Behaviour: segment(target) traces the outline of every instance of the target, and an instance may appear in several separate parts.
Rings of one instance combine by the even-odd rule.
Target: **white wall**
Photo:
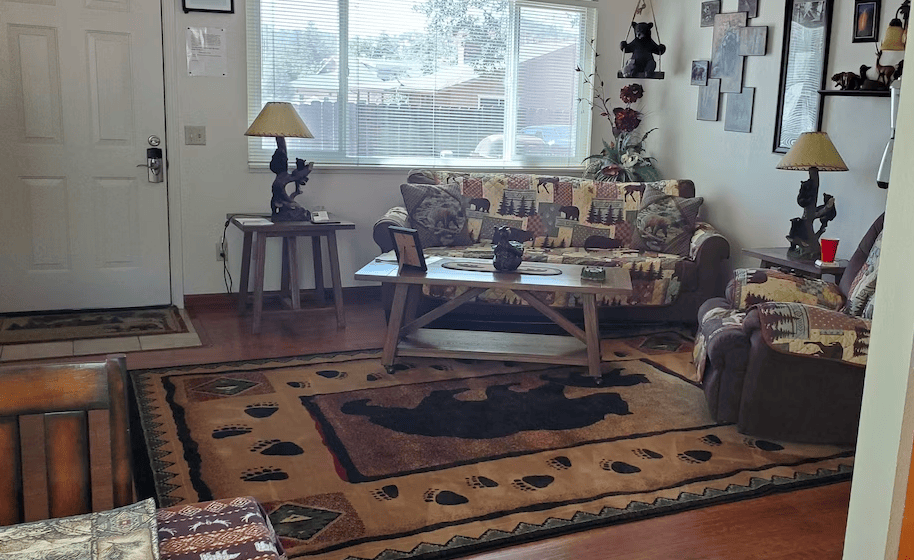
[[[735,266],[757,266],[759,261],[740,257],[742,247],[786,246],[790,219],[803,213],[795,201],[801,180],[808,178],[807,172],[776,170],[781,155],[772,152],[783,36],[785,0],[760,0],[758,18],[750,19],[750,25],[769,27],[767,56],[746,58],[744,86],[756,88],[752,133],[726,132],[723,128],[724,97],[721,98],[721,120],[714,122],[696,120],[698,87],[690,85],[691,60],[710,59],[713,27],[699,27],[700,0],[653,0],[661,39],[668,49],[662,60],[666,80],[641,80],[646,92],[640,106],[648,115],[644,126],[660,128],[647,140],[647,148],[657,156],[664,176],[694,179],[698,195],[706,198],[701,215],[729,237]],[[851,171],[846,173],[822,173],[820,191],[836,196],[838,216],[828,227],[827,234],[841,238],[839,257],[848,258],[873,220],[885,209],[886,191],[875,186],[875,176],[889,133],[889,98],[826,97],[823,124]],[[836,0],[828,77],[838,71],[858,69],[860,64],[875,65],[874,43],[851,43],[853,0]],[[604,75],[615,75],[620,62],[618,42],[624,37],[631,19],[634,2],[625,2],[617,18],[601,18],[600,49]],[[594,145],[611,135],[607,122],[595,122]],[[883,3],[882,25],[886,24],[897,7],[892,0]],[[738,0],[723,0],[722,12],[736,12]],[[618,88],[633,80],[613,79]],[[610,63],[617,65],[606,71]]]
[[[216,245],[222,236],[226,213],[269,212],[273,175],[267,170],[251,172],[247,163],[247,139],[243,134],[248,125],[245,29],[245,1],[235,0],[235,14],[183,13],[178,7],[172,39],[180,58],[185,50],[185,29],[189,26],[207,26],[225,28],[227,33],[228,77],[187,77],[184,60],[179,60],[177,123],[181,140],[184,125],[206,125],[207,142],[205,146],[170,145],[170,152],[181,164],[170,172],[179,179],[182,198],[184,267],[184,294],[218,293],[225,291],[221,264],[216,257]],[[385,210],[402,202],[398,188],[407,171],[332,171],[318,161],[302,194],[297,200],[307,206],[320,205],[357,224],[356,230],[337,233],[344,286],[356,285],[352,274],[378,252],[371,236],[373,223]],[[240,267],[241,235],[234,227],[228,230],[230,271],[237,290]],[[278,241],[268,241],[267,290],[279,287]],[[314,286],[310,263],[310,243],[299,243],[303,264],[302,284],[306,289]]]
[[[914,209],[914,161],[908,156],[914,152],[914,97],[909,90],[902,95],[895,151],[896,157],[892,171],[879,271],[879,288],[877,292],[864,395],[844,554],[846,560],[862,558],[898,559],[898,550],[914,433],[914,388],[911,383],[912,373],[911,349],[914,338],[914,297],[910,289],[910,263],[914,253],[910,240],[914,234],[914,223],[910,218]]]

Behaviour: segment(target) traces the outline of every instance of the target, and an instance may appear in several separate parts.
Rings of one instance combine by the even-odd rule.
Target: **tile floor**
[[[201,341],[185,309],[179,309],[181,315],[190,332],[185,333],[74,340],[0,346],[0,362],[10,362],[14,361],[114,353],[183,348],[201,346]]]

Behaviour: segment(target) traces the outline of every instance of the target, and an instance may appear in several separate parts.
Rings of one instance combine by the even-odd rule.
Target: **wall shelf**
[[[819,90],[818,93],[823,96],[837,96],[860,97],[890,97],[890,91],[888,90]]]

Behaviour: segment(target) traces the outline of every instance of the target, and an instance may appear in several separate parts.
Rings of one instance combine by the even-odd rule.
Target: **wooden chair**
[[[23,441],[21,423],[27,415],[41,415],[44,423],[44,453],[46,472],[48,518],[55,518],[93,512],[91,473],[97,466],[90,463],[90,436],[94,447],[100,430],[90,430],[89,411],[106,409],[110,434],[111,479],[114,508],[134,502],[127,400],[125,355],[112,355],[102,362],[78,364],[19,365],[0,368],[0,526],[26,521],[25,490],[23,483],[23,470],[30,476],[35,467],[23,462],[23,444],[27,456],[36,456],[35,447],[42,444],[31,439]]]

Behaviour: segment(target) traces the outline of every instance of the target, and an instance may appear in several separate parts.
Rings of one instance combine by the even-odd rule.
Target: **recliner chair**
[[[735,423],[742,434],[799,442],[842,444],[855,442],[859,421],[871,320],[865,316],[871,312],[884,215],[876,219],[856,249],[839,284],[801,277],[772,269],[737,269],[727,287],[726,297],[710,299],[700,307],[698,317],[700,325],[695,350],[695,359],[711,414],[717,421]]]

